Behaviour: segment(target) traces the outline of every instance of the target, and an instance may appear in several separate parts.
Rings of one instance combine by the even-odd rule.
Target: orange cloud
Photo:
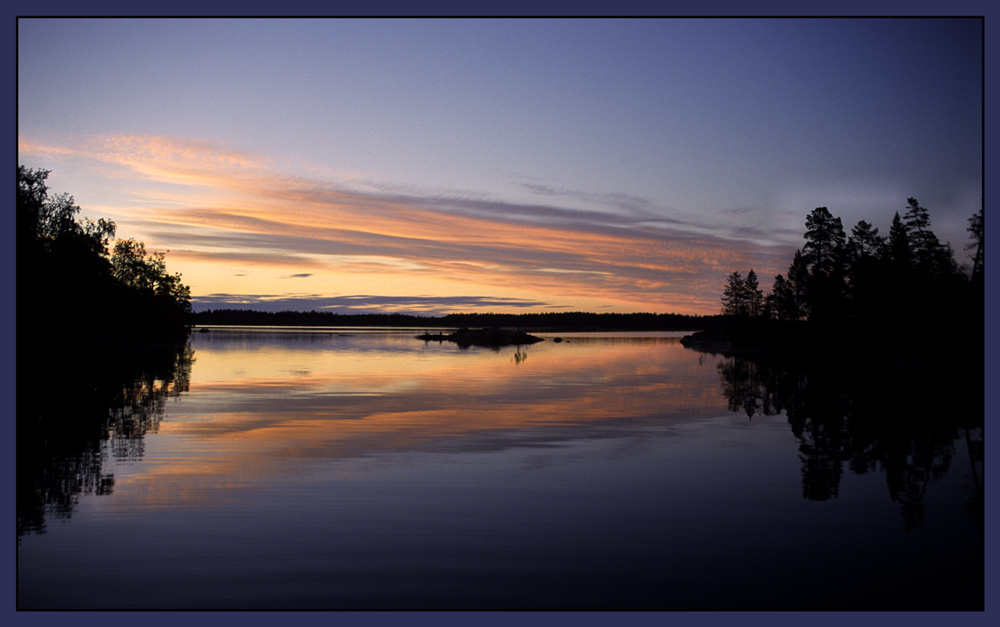
[[[470,294],[502,292],[556,305],[683,313],[717,313],[720,288],[729,272],[754,268],[762,280],[786,269],[791,251],[784,247],[765,247],[642,222],[618,215],[550,206],[521,206],[490,200],[365,191],[278,173],[266,159],[222,147],[208,141],[159,137],[116,136],[96,139],[81,148],[50,147],[22,139],[18,149],[35,154],[68,156],[128,172],[127,197],[142,198],[142,206],[120,206],[120,229],[130,223],[152,238],[151,247],[173,250],[185,267],[185,278],[203,292],[227,292],[220,279],[198,281],[210,264],[251,264],[255,267],[302,267],[315,275],[310,280],[361,275],[373,272],[409,278],[411,289],[463,290]],[[407,281],[391,281],[396,294]]]

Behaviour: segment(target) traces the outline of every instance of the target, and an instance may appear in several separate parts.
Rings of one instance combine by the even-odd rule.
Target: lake
[[[856,376],[832,370],[797,372],[682,347],[679,333],[560,333],[528,347],[472,348],[414,339],[421,329],[220,328],[193,334],[186,351],[158,356],[156,364],[114,368],[100,360],[60,366],[18,387],[18,609],[332,609],[981,610],[984,606],[983,449],[982,381],[951,381],[922,371]]]

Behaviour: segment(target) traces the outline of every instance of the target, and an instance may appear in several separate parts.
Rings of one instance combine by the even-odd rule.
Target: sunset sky
[[[168,270],[181,273],[197,310],[227,307],[355,312],[554,311],[716,313],[726,275],[754,268],[765,287],[788,267],[810,211],[824,205],[849,228],[864,218],[885,232],[912,195],[929,209],[933,230],[968,263],[966,224],[983,198],[983,23],[976,19],[484,19],[19,19],[18,24],[18,163],[51,171],[50,190],[72,194],[85,217],[113,219],[120,237],[140,239],[152,250],[167,251]]]

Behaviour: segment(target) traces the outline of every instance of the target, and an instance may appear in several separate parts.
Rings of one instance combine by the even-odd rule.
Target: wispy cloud
[[[498,311],[546,308],[546,302],[484,296],[460,296],[454,297],[414,296],[353,295],[333,297],[320,294],[305,294],[281,296],[258,294],[211,294],[194,297],[193,304],[197,311],[234,308],[276,312],[285,311],[315,310],[346,314],[373,311],[385,311],[404,312],[420,315],[440,315],[456,312],[489,309]]]
[[[540,183],[520,182],[521,186],[532,193],[553,198],[561,198],[588,203],[600,206],[609,207],[639,214],[655,211],[655,205],[651,199],[640,196],[618,192],[595,193],[556,187]]]
[[[227,263],[243,274],[248,268],[284,268],[284,277],[314,282],[324,276],[393,275],[396,279],[387,293],[365,298],[312,294],[307,297],[282,294],[240,296],[260,306],[285,299],[288,308],[404,309],[408,307],[537,308],[575,304],[578,308],[714,313],[718,308],[718,293],[726,275],[733,270],[754,267],[763,278],[785,270],[792,251],[783,233],[773,234],[752,225],[716,227],[656,212],[649,200],[618,194],[585,194],[533,184],[532,190],[558,203],[521,203],[471,194],[363,189],[281,173],[266,160],[202,140],[118,136],[96,139],[75,150],[20,141],[21,152],[83,161],[95,168],[111,168],[128,200],[118,210],[135,227],[152,236],[157,246],[171,250],[169,259],[188,263],[191,268]],[[432,282],[456,286],[448,293],[480,294],[499,291],[507,300],[472,295],[457,301],[416,298]],[[224,286],[202,284],[197,303],[204,308],[234,304]],[[185,279],[198,284],[190,269]]]

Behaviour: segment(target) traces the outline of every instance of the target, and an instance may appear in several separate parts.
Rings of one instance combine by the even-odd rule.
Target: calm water
[[[566,341],[490,350],[420,342],[413,330],[215,330],[192,335],[189,351],[103,385],[58,372],[40,390],[19,389],[18,608],[631,609],[979,609],[983,608],[982,408],[952,395],[930,398],[925,383],[896,376],[856,391],[831,376],[794,374],[681,347],[678,334],[561,334]],[[43,428],[21,424],[36,413],[46,416]]]

